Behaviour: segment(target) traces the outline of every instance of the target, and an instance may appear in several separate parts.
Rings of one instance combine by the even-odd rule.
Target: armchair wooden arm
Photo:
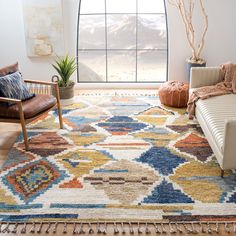
[[[17,103],[21,103],[21,100],[17,99],[8,98],[4,97],[0,97],[0,102],[6,102]]]
[[[58,83],[54,82],[43,81],[33,80],[24,80],[25,83],[42,84],[43,85],[55,85]]]

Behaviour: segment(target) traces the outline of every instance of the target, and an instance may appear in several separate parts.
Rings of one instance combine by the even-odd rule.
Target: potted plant
[[[202,67],[206,66],[206,62],[202,57],[201,59],[201,54],[205,44],[205,38],[208,28],[208,16],[204,7],[203,2],[205,0],[168,0],[169,3],[174,6],[178,9],[181,16],[182,21],[183,21],[187,38],[189,46],[190,46],[191,50],[191,56],[188,60],[187,58],[187,62],[188,76],[192,67]],[[193,13],[197,3],[198,3],[204,22],[204,25],[203,30],[200,35],[200,42],[196,42],[196,33],[193,22]]]
[[[52,81],[57,82],[59,87],[59,92],[61,100],[62,99],[69,99],[73,97],[74,95],[74,81],[70,80],[70,78],[75,71],[77,67],[77,66],[75,58],[71,58],[67,55],[64,57],[59,57],[55,60],[55,64],[52,64],[52,65],[57,72],[59,76],[55,75],[52,77]]]

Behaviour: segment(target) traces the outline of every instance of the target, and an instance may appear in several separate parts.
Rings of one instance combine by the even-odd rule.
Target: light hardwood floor
[[[13,145],[15,141],[17,136],[20,132],[21,130],[21,126],[18,124],[4,123],[0,123],[0,167],[6,159],[7,155],[9,151]]]

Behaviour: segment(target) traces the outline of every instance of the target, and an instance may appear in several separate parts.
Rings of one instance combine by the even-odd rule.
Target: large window
[[[167,80],[168,48],[166,13],[164,0],[80,0],[78,20],[78,40],[77,45],[78,67],[78,82],[163,82]]]

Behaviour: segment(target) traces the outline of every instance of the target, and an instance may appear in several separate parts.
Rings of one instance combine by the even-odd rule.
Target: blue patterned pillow
[[[31,98],[35,96],[35,94],[30,93],[27,88],[23,80],[20,72],[18,71],[14,73],[0,77],[0,96],[3,97],[17,99],[19,99],[23,101]],[[7,105],[12,105],[15,103],[7,103]]]

